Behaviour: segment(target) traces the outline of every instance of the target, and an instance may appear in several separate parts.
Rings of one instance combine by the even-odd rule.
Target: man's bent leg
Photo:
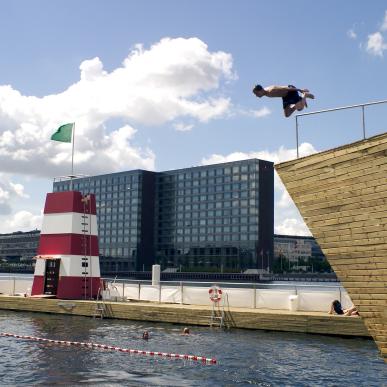
[[[288,105],[288,106],[284,108],[284,113],[285,117],[290,117],[293,113],[296,109],[297,111],[297,104],[293,105]]]

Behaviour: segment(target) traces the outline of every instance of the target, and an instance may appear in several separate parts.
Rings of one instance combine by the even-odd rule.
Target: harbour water
[[[275,332],[236,330],[225,331],[193,326],[190,335],[181,336],[182,326],[178,325],[114,320],[103,320],[84,317],[5,311],[0,311],[0,331],[52,339],[91,342],[136,349],[199,355],[218,358],[218,365],[208,365],[175,359],[155,358],[109,351],[19,340],[14,338],[0,337],[0,385],[33,385],[40,384],[85,385],[166,386],[246,386],[250,385],[271,386],[387,386],[387,367],[379,355],[373,340]],[[150,331],[150,341],[143,341],[141,335],[144,330]]]

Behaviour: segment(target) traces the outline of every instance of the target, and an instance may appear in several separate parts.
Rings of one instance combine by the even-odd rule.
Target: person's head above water
[[[265,95],[265,91],[263,87],[261,85],[257,84],[253,89],[253,93],[258,97],[260,98],[261,97]]]
[[[144,340],[148,340],[149,338],[149,332],[148,331],[144,331],[142,337]]]
[[[189,334],[190,332],[189,328],[185,327],[183,330],[183,334]]]

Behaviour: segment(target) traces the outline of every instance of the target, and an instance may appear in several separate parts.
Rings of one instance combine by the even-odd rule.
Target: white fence
[[[353,305],[351,300],[344,288],[336,284],[332,285],[324,284],[319,285],[313,284],[262,284],[216,283],[222,289],[223,295],[227,294],[230,307],[285,310],[294,309],[301,311],[316,311],[327,312],[330,308],[332,301],[338,299],[342,304],[343,308],[348,308]],[[103,292],[103,298],[115,301],[128,301],[132,300],[198,305],[211,305],[212,302],[209,297],[209,289],[215,283],[185,282],[164,282],[157,286],[152,286],[149,281],[140,281],[114,280],[107,279],[108,290]],[[32,286],[32,278],[20,277],[5,277],[0,277],[0,293],[13,295],[29,293]]]
[[[340,300],[344,309],[353,306],[351,299],[344,288],[339,285],[297,285],[258,284],[216,283],[222,290],[223,294],[227,294],[230,307],[271,309],[284,310],[292,308],[291,303],[296,301],[295,309],[302,311],[315,311],[328,312],[333,300]],[[109,281],[109,290],[105,293],[106,297],[115,300],[130,300],[199,305],[211,306],[212,302],[209,297],[209,289],[214,283],[185,282],[175,283],[169,283],[165,282],[157,286],[152,286],[148,281]]]

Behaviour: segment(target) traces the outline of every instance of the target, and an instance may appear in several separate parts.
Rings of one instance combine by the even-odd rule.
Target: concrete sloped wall
[[[387,133],[378,136],[310,156],[275,165],[276,170],[298,208],[311,232],[318,242],[332,267],[358,309],[370,333],[379,347],[383,357],[387,362]]]

